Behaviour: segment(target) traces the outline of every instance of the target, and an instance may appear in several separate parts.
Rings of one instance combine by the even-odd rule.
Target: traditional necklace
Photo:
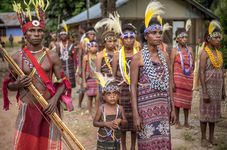
[[[186,47],[186,51],[188,55],[188,58],[190,62],[189,61],[190,67],[187,69],[185,69],[184,62],[184,57],[183,56],[180,48],[178,44],[177,47],[177,49],[180,56],[181,64],[181,65],[183,72],[186,76],[190,76],[192,70],[192,66],[193,64],[191,59],[191,55],[189,50],[187,46]]]
[[[214,67],[216,69],[220,69],[222,67],[223,61],[222,55],[220,51],[216,49],[215,49],[217,57],[216,55],[216,59],[215,56],[213,54],[211,49],[207,46],[206,45],[205,50],[207,53],[210,59],[211,63]]]
[[[128,63],[127,62],[126,58],[125,49],[123,45],[119,52],[119,65],[120,71],[124,81],[129,85],[130,85],[130,67]],[[137,53],[137,51],[134,47],[133,50],[133,55]],[[127,67],[129,71],[127,73]]]
[[[64,46],[62,42],[60,42],[60,47],[61,57],[59,57],[65,61],[69,59],[69,53],[67,49],[68,47],[68,40]]]
[[[29,51],[33,54],[35,54],[40,52],[43,51],[43,47],[44,48],[43,46],[40,50],[36,51]]]
[[[104,138],[109,137],[113,138],[111,139],[113,140],[120,141],[120,137],[119,140],[115,135],[115,129],[109,129],[105,127],[103,128],[106,134],[104,135],[102,135],[97,132],[98,136],[97,135],[98,140],[100,140],[99,136]],[[119,112],[119,105],[117,105],[116,110],[116,114],[115,119],[117,119]],[[103,109],[103,121],[106,122],[106,116],[104,108]],[[119,127],[118,128],[119,130]]]
[[[156,90],[166,91],[169,87],[169,73],[165,57],[164,56],[164,55],[158,47],[158,50],[157,50],[159,58],[164,67],[164,79],[163,81],[157,73],[156,69],[153,64],[151,60],[151,59],[148,47],[149,46],[145,45],[144,46],[142,50],[142,53],[144,61],[144,69],[146,73],[151,84],[150,83],[151,88],[158,89]]]
[[[97,57],[96,55],[91,55],[93,54],[89,55],[88,53],[89,60],[87,61],[89,61],[89,65],[91,69],[92,72],[95,72],[96,71],[95,62],[95,61]]]
[[[106,55],[108,55],[105,47],[103,51],[103,56],[106,64],[109,69],[111,74],[112,74],[112,68],[109,61],[107,57],[109,57]]]

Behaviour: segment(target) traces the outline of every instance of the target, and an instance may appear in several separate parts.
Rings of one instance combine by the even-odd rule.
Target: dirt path
[[[85,108],[79,109],[76,108],[73,112],[64,112],[64,116],[63,120],[71,130],[86,149],[87,150],[94,150],[96,146],[96,134],[97,128],[93,128],[91,117],[87,115],[85,107],[86,103],[86,99],[85,98],[83,106]],[[205,150],[200,145],[200,130],[198,117],[199,107],[198,93],[194,95],[192,108],[190,116],[190,123],[195,127],[189,130],[187,129],[180,129],[176,130],[174,126],[171,127],[172,139],[172,146],[174,150]],[[13,141],[14,125],[18,109],[15,98],[15,93],[10,93],[11,97],[12,105],[10,106],[10,110],[6,112],[2,110],[2,98],[0,98],[0,149],[5,150],[9,150],[13,149]],[[212,150],[227,150],[227,109],[222,115],[222,119],[217,125],[215,132],[215,136],[218,142],[218,146],[212,148]],[[75,88],[73,91],[73,100],[74,106],[77,106],[77,99],[78,93],[77,95]],[[0,63],[0,71],[7,66],[5,63]],[[0,72],[0,80],[4,76],[3,72]],[[181,111],[181,122],[183,122],[183,116]],[[130,141],[128,141],[129,146]]]

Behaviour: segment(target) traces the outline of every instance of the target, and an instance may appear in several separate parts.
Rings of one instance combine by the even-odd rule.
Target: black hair
[[[30,22],[30,18],[28,17],[26,17],[22,22],[23,25],[27,23],[28,22]],[[38,16],[31,16],[32,20],[40,20],[36,17]]]
[[[175,37],[176,37],[180,34],[186,32],[186,29],[184,28],[178,28],[175,33]]]
[[[93,28],[95,27],[88,27],[85,31],[86,34],[88,31],[92,31],[96,32],[97,31]]]
[[[131,31],[135,33],[136,33],[136,29],[135,26],[134,26],[130,23],[126,24],[125,23],[122,27],[122,31],[124,32],[127,31]]]

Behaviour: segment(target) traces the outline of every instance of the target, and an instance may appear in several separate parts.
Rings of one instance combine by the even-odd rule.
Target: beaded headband
[[[85,33],[88,34],[94,34],[95,36],[96,32],[92,30],[89,31]]]
[[[177,34],[177,38],[178,38],[188,37],[188,34],[184,32],[182,34],[181,32],[178,36]]]
[[[106,36],[104,40],[107,41],[109,41],[112,40],[110,41],[114,40],[114,41],[118,39],[114,36],[107,36],[107,38]]]
[[[222,35],[220,32],[214,32],[209,36],[212,38],[214,38],[221,37],[222,40]]]
[[[49,5],[49,1],[47,0],[45,5],[45,3],[44,0],[30,0],[27,2],[24,0],[23,2],[26,7],[24,10],[21,6],[23,4],[14,2],[13,7],[14,11],[17,13],[17,17],[21,27],[23,33],[25,33],[29,28],[34,27],[40,27],[43,29],[45,29],[45,12]],[[33,6],[35,11],[34,15],[36,16],[36,19],[33,19],[31,10],[32,4]]]
[[[98,45],[96,41],[92,41],[92,42],[87,43],[87,47],[90,48],[96,45],[97,46]]]
[[[63,35],[65,35],[63,34],[68,35],[68,32],[62,31],[58,34]]]
[[[102,88],[102,93],[107,92],[120,92],[120,88],[116,85],[110,84],[111,85],[106,85],[106,86]]]
[[[148,26],[144,31],[144,33],[148,33],[149,31],[162,30],[163,29],[161,25],[157,24],[153,24],[155,25]]]
[[[135,38],[136,36],[137,35],[133,32],[124,32],[121,36],[122,39],[129,38]]]

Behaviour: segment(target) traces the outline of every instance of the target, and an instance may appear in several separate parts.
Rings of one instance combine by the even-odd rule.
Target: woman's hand
[[[210,103],[210,99],[208,94],[207,93],[203,93],[203,99],[204,103]]]
[[[133,121],[134,127],[136,130],[137,131],[141,131],[143,127],[142,125],[141,118],[140,119],[139,115],[135,115],[137,116],[133,117]]]

